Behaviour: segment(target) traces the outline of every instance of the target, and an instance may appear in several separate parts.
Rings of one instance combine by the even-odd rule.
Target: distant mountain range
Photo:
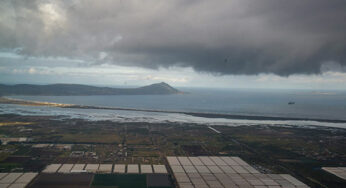
[[[0,96],[19,95],[36,95],[55,96],[59,96],[66,95],[64,96],[92,95],[161,95],[178,94],[182,92],[172,87],[166,83],[162,82],[142,87],[134,88],[122,88],[100,87],[86,85],[72,84],[62,84],[40,85],[24,84],[10,85],[0,84]]]

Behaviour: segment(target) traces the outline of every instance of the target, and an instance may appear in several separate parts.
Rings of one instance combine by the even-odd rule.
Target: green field
[[[147,188],[146,177],[146,175],[140,174],[96,174],[94,177],[91,187],[96,188],[106,187],[111,188],[109,187],[126,188]]]
[[[168,176],[157,174],[145,175],[147,174],[95,174],[91,187],[96,188],[171,188],[170,183],[168,179]]]

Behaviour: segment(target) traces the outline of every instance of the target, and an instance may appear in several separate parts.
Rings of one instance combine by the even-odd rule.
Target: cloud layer
[[[89,60],[97,64],[110,63],[120,65],[154,68],[176,66],[191,67],[198,71],[220,74],[242,74],[251,75],[263,73],[271,73],[279,75],[304,74],[312,74],[319,73],[325,69],[329,70],[329,65],[337,71],[345,71],[346,61],[346,2],[342,0],[327,1],[323,0],[263,0],[259,1],[245,0],[214,1],[206,0],[194,0],[188,1],[180,0],[170,1],[150,0],[144,1],[85,0],[59,1],[37,0],[6,0],[0,2],[0,49],[14,51],[23,55],[41,57],[63,57]]]

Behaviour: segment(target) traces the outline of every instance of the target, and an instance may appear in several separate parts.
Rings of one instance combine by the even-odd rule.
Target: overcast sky
[[[63,1],[35,0],[1,0],[0,5],[0,83],[75,83],[105,85],[142,85],[164,81],[175,86],[214,87],[229,88],[298,88],[321,89],[346,89],[346,1],[342,0],[255,0],[173,0],[169,1],[155,0],[138,1],[126,0],[69,0]]]

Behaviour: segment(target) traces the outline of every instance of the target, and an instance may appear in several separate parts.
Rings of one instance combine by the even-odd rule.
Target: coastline
[[[305,181],[314,183],[316,179],[321,180],[321,176],[329,187],[335,187],[330,178],[338,178],[331,176],[326,176],[323,171],[317,170],[322,166],[345,166],[345,153],[344,146],[346,129],[334,127],[320,127],[268,124],[243,125],[236,126],[203,124],[187,122],[150,122],[146,121],[130,122],[115,121],[102,119],[90,121],[83,118],[73,118],[61,119],[55,113],[51,116],[31,114],[27,115],[9,114],[0,114],[0,121],[6,125],[0,127],[5,134],[2,139],[9,144],[2,147],[14,148],[18,150],[24,148],[28,154],[27,158],[34,158],[38,162],[47,160],[46,156],[50,156],[51,163],[58,164],[62,161],[69,163],[76,160],[72,150],[70,155],[65,154],[70,151],[61,148],[82,148],[85,153],[96,153],[99,158],[96,160],[85,154],[82,163],[104,163],[99,161],[109,161],[109,156],[103,153],[120,153],[116,159],[116,163],[127,163],[131,160],[142,161],[143,159],[164,164],[165,158],[160,157],[173,153],[179,153],[183,152],[190,156],[215,155],[222,155],[240,156],[250,162],[259,170],[266,173],[289,173],[303,177],[309,177]],[[33,102],[34,105],[42,105],[42,107],[26,106],[26,108],[49,109],[46,105],[57,106],[53,103],[49,104]],[[83,116],[89,114],[91,110],[70,110],[62,108],[51,108],[52,110],[65,111],[69,113],[73,111],[84,111]],[[18,154],[9,154],[9,160],[18,159]],[[24,167],[25,161],[20,159],[19,164]],[[19,138],[25,138],[25,142],[19,142]],[[37,152],[44,153],[37,158]],[[1,164],[6,164],[8,160],[4,160]],[[332,146],[330,150],[322,149]],[[16,104],[20,101],[11,101]],[[37,168],[35,165],[28,168]],[[23,108],[19,105],[17,109]],[[286,168],[275,168],[277,166]],[[25,102],[26,105],[31,103]],[[73,156],[68,158],[65,156]],[[312,178],[311,174],[315,174]]]
[[[0,104],[14,104],[18,105],[37,106],[47,106],[63,108],[91,109],[108,110],[132,111],[148,112],[165,113],[173,113],[189,115],[197,117],[210,118],[238,119],[241,120],[263,120],[286,121],[313,121],[329,123],[346,123],[346,120],[319,119],[315,118],[301,118],[285,117],[267,116],[245,115],[223,114],[214,113],[192,112],[177,111],[161,110],[147,109],[129,108],[113,107],[95,106],[85,105],[67,104],[47,102],[35,101],[31,101],[18,99],[14,99],[9,97],[5,97],[1,96],[0,99]]]

